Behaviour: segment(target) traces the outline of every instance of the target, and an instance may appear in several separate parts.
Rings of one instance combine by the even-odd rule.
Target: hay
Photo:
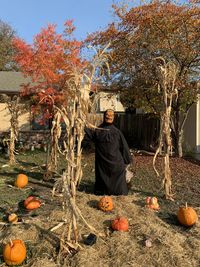
[[[177,190],[177,198],[179,203],[164,200],[158,195],[158,201],[161,208],[160,212],[155,212],[145,207],[145,194],[151,190],[144,186],[145,181],[140,181],[143,191],[135,192],[131,191],[130,195],[123,197],[118,196],[113,196],[114,208],[112,212],[105,213],[97,208],[97,204],[101,196],[96,196],[87,192],[78,191],[76,199],[78,206],[87,222],[95,227],[97,231],[105,233],[105,238],[98,237],[96,243],[92,246],[88,246],[83,243],[84,239],[91,231],[78,220],[79,230],[78,235],[80,244],[83,248],[75,254],[73,250],[70,256],[66,254],[62,264],[59,266],[80,267],[109,267],[113,266],[134,267],[187,267],[191,266],[196,267],[200,267],[200,225],[199,221],[193,228],[185,228],[179,225],[176,219],[176,215],[181,199],[183,201],[191,195],[184,196],[181,189],[180,197]],[[23,239],[27,247],[27,258],[25,262],[22,266],[27,267],[31,266],[38,267],[51,267],[58,266],[57,259],[59,248],[59,239],[64,230],[69,226],[70,218],[66,218],[66,222],[51,233],[51,229],[63,221],[64,215],[60,208],[62,201],[62,197],[57,197],[52,202],[51,192],[51,188],[38,185],[35,187],[41,196],[45,196],[44,200],[45,204],[37,212],[35,217],[27,216],[23,219],[27,222],[16,225],[0,225],[0,237],[1,243],[8,241],[11,238],[19,238]],[[113,232],[110,227],[111,220],[118,215],[126,216],[129,221],[129,231],[124,233],[120,232]],[[183,166],[180,167],[176,159],[174,159],[176,170],[181,173],[178,181],[178,186],[182,189],[183,181],[189,182],[183,170]],[[191,177],[189,170],[193,169],[195,177],[199,177],[200,167],[191,163],[187,163],[186,170]],[[157,183],[159,189],[159,181],[154,180],[150,180],[149,176],[145,174],[144,178],[149,180],[149,188],[153,184]],[[145,247],[145,241],[151,238],[152,247]],[[149,158],[143,158],[143,162],[146,166],[152,162]],[[193,205],[199,216],[200,216],[200,209],[197,205]],[[89,177],[85,175],[82,181],[86,185]],[[6,266],[1,259],[0,266],[2,267]],[[136,174],[138,177],[139,173],[137,166]],[[193,189],[193,182],[191,182],[191,189]],[[187,195],[190,192],[188,186]],[[89,171],[92,166],[88,165]],[[198,202],[195,197],[194,203]],[[150,166],[148,169],[150,176]],[[179,159],[182,164],[184,161]],[[194,196],[194,191],[191,191]]]
[[[46,266],[51,267],[57,267],[57,265],[51,260],[47,258],[42,258],[44,259],[37,259],[33,262],[34,263],[28,266],[35,267],[46,267],[44,266],[48,267]]]
[[[85,194],[84,196],[83,194],[81,206],[87,214],[87,220],[99,230],[105,230],[109,225],[109,221],[119,214],[120,215],[128,217],[130,226],[128,233],[116,232],[112,232],[110,229],[110,236],[104,240],[100,240],[92,247],[88,247],[74,256],[70,266],[113,266],[113,264],[116,266],[159,266],[165,267],[170,266],[199,266],[198,263],[200,259],[198,255],[199,243],[198,236],[192,238],[188,240],[183,229],[183,234],[179,233],[168,224],[159,218],[155,212],[139,206],[134,203],[138,200],[133,196],[129,196],[120,201],[120,197],[114,197],[116,207],[113,213],[109,213],[107,214],[94,209],[96,208],[86,206],[87,202]],[[145,240],[151,237],[152,243],[152,248],[145,247]],[[190,247],[189,242],[196,245],[196,253]],[[196,227],[189,230],[199,232],[198,224]],[[194,256],[194,255],[196,255],[196,261]],[[185,248],[188,246],[187,251]]]
[[[138,195],[132,195],[125,197],[113,197],[115,207],[112,212],[105,213],[97,209],[97,203],[100,197],[82,192],[78,192],[77,197],[77,202],[81,211],[88,222],[94,226],[99,231],[105,233],[106,237],[102,238],[98,237],[96,243],[92,246],[88,246],[83,243],[84,238],[89,234],[88,228],[84,226],[80,226],[79,233],[80,244],[84,248],[73,256],[66,255],[65,260],[62,266],[82,267],[87,266],[87,267],[120,266],[132,266],[136,267],[149,266],[163,266],[161,267],[176,266],[184,267],[193,266],[199,266],[200,260],[199,249],[200,251],[200,242],[199,238],[200,230],[198,222],[193,228],[187,229],[177,225],[178,230],[171,225],[160,218],[158,213],[146,208],[144,203],[143,208],[140,203],[145,201]],[[11,238],[20,238],[24,240],[28,249],[28,254],[26,262],[23,266],[35,266],[52,267],[56,266],[56,247],[59,243],[59,236],[67,226],[67,222],[51,234],[49,229],[57,224],[62,220],[62,213],[52,207],[49,211],[49,221],[45,224],[45,217],[39,227],[39,220],[31,225],[22,224],[9,226],[3,232],[2,241],[6,242]],[[129,232],[113,232],[110,227],[111,220],[118,215],[126,216],[129,221]],[[145,239],[152,239],[152,247],[149,248],[145,246]]]

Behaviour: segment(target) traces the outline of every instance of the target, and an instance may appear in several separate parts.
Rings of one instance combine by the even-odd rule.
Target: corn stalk
[[[60,112],[57,111],[59,110],[54,109],[54,113],[51,130],[51,138],[50,143],[48,146],[47,160],[46,167],[46,171],[43,176],[43,178],[46,182],[47,181],[52,178],[54,172],[55,173],[57,170],[58,165],[59,147],[59,140],[61,136],[62,131],[61,126],[61,116]]]
[[[176,85],[178,71],[178,67],[174,63],[170,62],[166,63],[163,58],[158,58],[162,60],[163,64],[158,66],[158,90],[162,93],[163,99],[163,111],[161,114],[161,126],[159,146],[154,156],[153,161],[153,166],[157,176],[161,176],[160,175],[155,166],[155,162],[157,157],[159,153],[163,155],[164,177],[162,182],[165,190],[165,195],[166,199],[173,200],[172,187],[171,171],[170,166],[170,155],[172,152],[172,142],[170,125],[171,117],[171,111],[172,101],[177,98],[178,91]]]
[[[84,73],[80,73],[75,70],[71,77],[71,79],[67,81],[63,90],[67,100],[67,106],[55,107],[56,112],[62,119],[66,127],[66,132],[63,144],[64,149],[62,150],[58,147],[59,152],[63,155],[66,161],[66,167],[62,175],[60,180],[56,182],[53,191],[55,193],[57,189],[62,189],[63,207],[65,213],[68,219],[70,215],[70,222],[67,231],[65,230],[61,239],[61,251],[66,249],[67,246],[69,253],[71,248],[77,250],[80,246],[78,242],[79,238],[78,225],[78,220],[82,221],[90,230],[100,236],[103,234],[97,232],[95,228],[86,221],[76,204],[76,191],[82,177],[82,169],[81,165],[82,153],[82,148],[81,146],[84,135],[84,126],[94,127],[87,121],[87,117],[90,106],[89,92],[96,73],[96,69],[101,67],[108,62],[105,53],[105,48],[104,51],[99,51],[95,56],[93,61]],[[58,138],[60,134],[56,134]]]
[[[9,164],[13,165],[16,161],[15,156],[16,151],[15,150],[15,142],[17,141],[19,129],[18,120],[19,116],[22,111],[23,110],[21,105],[20,104],[20,97],[18,96],[13,96],[13,97],[5,95],[1,95],[1,99],[6,103],[6,105],[11,117],[10,120],[10,135],[8,139],[6,139],[6,142],[8,146],[9,158]]]

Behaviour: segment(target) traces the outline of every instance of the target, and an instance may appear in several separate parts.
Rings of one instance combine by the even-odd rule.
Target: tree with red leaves
[[[79,248],[78,240],[79,236],[77,224],[77,218],[80,218],[85,225],[93,232],[97,231],[91,226],[87,222],[76,205],[76,190],[82,177],[82,167],[81,163],[82,153],[82,142],[84,135],[84,125],[91,126],[87,121],[87,117],[90,103],[89,94],[96,75],[104,70],[103,66],[107,64],[107,58],[104,54],[106,48],[102,51],[98,51],[90,63],[80,59],[80,51],[81,43],[71,38],[74,28],[71,20],[65,24],[66,28],[64,34],[60,35],[55,33],[55,26],[50,25],[47,29],[43,29],[35,38],[32,46],[25,44],[22,40],[16,39],[14,44],[18,52],[16,59],[22,70],[25,74],[31,77],[32,83],[25,85],[23,91],[24,95],[32,96],[35,100],[34,108],[42,110],[46,117],[53,117],[51,133],[51,163],[54,165],[47,166],[47,173],[55,170],[57,159],[57,150],[63,155],[62,161],[65,163],[65,168],[60,178],[56,180],[53,190],[54,195],[57,191],[62,192],[63,208],[65,212],[63,217],[65,221],[71,219],[68,224],[68,227],[64,227],[60,244],[60,258],[66,257],[66,251],[69,253]],[[61,123],[62,119],[65,126],[65,134],[62,148],[57,144],[61,134]]]
[[[13,42],[15,48],[17,52],[15,59],[23,73],[31,78],[31,82],[23,86],[22,95],[25,96],[32,96],[33,102],[33,112],[36,112],[42,109],[43,113],[43,119],[52,118],[53,114],[53,104],[58,105],[64,101],[67,102],[67,97],[63,95],[64,89],[69,79],[74,68],[82,69],[85,64],[80,57],[80,52],[81,42],[78,41],[72,38],[74,27],[71,20],[65,23],[65,29],[63,34],[56,34],[56,25],[50,25],[46,28],[42,29],[40,33],[36,35],[32,45],[29,45],[19,38],[15,38]]]
[[[54,107],[59,107],[62,105],[67,105],[70,92],[67,88],[69,86],[69,82],[75,70],[79,70],[81,72],[85,65],[85,61],[81,60],[80,53],[81,43],[72,37],[72,34],[75,29],[71,20],[65,23],[65,29],[63,34],[56,33],[56,25],[48,25],[48,27],[42,29],[40,33],[36,35],[32,45],[27,44],[22,40],[18,38],[14,39],[13,44],[17,52],[15,59],[24,75],[30,77],[31,81],[29,84],[24,84],[21,94],[31,99],[32,105],[32,114],[42,114],[41,123],[45,123],[47,120],[55,118],[57,112]],[[55,132],[54,128],[51,133],[52,135],[52,139],[50,151],[51,156],[47,168],[49,173],[56,170],[57,166],[57,143],[54,138]]]

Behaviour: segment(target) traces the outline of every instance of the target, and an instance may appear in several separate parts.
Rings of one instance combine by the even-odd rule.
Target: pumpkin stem
[[[10,240],[10,246],[13,247],[13,243],[11,239]]]
[[[187,201],[185,204],[186,210],[188,206],[187,203]]]

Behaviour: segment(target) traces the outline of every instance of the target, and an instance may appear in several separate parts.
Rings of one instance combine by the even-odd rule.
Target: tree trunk
[[[178,132],[178,148],[177,146],[178,156],[179,158],[183,157],[183,130],[180,130],[179,134]]]
[[[183,143],[184,133],[183,129],[190,109],[192,105],[191,103],[186,109],[184,113],[183,112],[181,117],[179,108],[174,112],[172,132],[173,144],[176,157],[177,155],[179,158],[183,157]]]
[[[182,148],[183,144],[183,130],[180,130],[180,127],[178,127],[175,132],[173,129],[173,135],[172,133],[173,139],[173,144],[175,155],[176,156],[180,157],[179,158],[183,157],[183,146]]]
[[[171,127],[172,131],[172,135],[174,151],[176,156],[179,156],[180,143],[179,138],[180,122],[180,116],[179,105],[178,101],[180,100],[177,99],[176,105],[174,109],[174,115],[172,119],[173,121],[173,125]],[[182,151],[182,148],[181,149]]]

